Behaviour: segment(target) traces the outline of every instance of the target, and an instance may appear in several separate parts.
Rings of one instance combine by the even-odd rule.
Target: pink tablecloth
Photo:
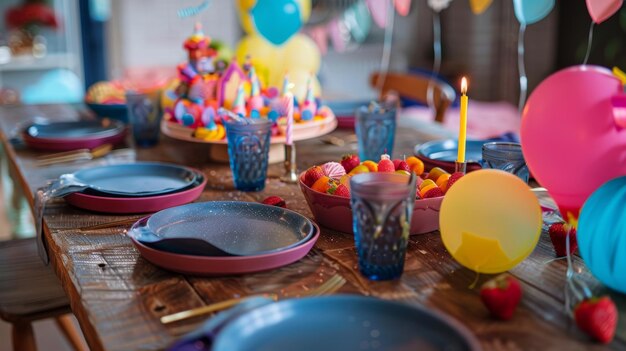
[[[468,108],[468,120],[467,128],[468,138],[475,139],[485,139],[499,136],[505,133],[512,132],[519,135],[521,119],[516,107],[506,102],[490,102],[470,101]],[[425,123],[432,123],[433,119],[433,113],[428,107],[410,107],[404,109],[400,115],[401,123],[404,126],[413,126],[417,128]],[[456,135],[459,129],[459,108],[449,108],[446,112],[442,127],[447,131]]]

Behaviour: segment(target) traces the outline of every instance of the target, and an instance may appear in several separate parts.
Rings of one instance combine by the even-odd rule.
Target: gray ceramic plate
[[[150,232],[150,236],[143,235],[143,243],[155,247],[159,240],[172,243],[171,239],[179,239],[177,245],[168,249],[167,245],[159,245],[158,249],[183,254],[202,255],[191,248],[186,252],[180,252],[184,249],[186,239],[194,239],[206,242],[230,255],[240,256],[263,255],[283,250],[297,246],[309,240],[315,232],[315,228],[312,222],[306,217],[295,212],[283,208],[256,203],[240,202],[224,202],[216,201],[210,202],[189,204],[160,211],[150,217],[147,223],[147,227]]]
[[[186,167],[171,164],[159,163],[141,163],[119,164],[83,169],[73,173],[73,177],[77,182],[89,185],[90,189],[84,192],[92,195],[138,197],[162,195],[183,190],[193,185],[197,177],[197,173]]]
[[[467,329],[446,315],[416,306],[366,297],[347,296],[340,296],[291,299],[258,307],[235,318],[218,332],[211,349],[215,351],[256,351],[287,350],[310,351],[385,350],[392,351],[413,350],[469,351],[481,349],[478,342]]]
[[[87,139],[98,138],[115,135],[121,133],[124,129],[124,124],[118,121],[105,119],[104,120],[88,121],[57,122],[46,124],[35,124],[30,126],[26,129],[26,133],[33,138],[46,139]]]

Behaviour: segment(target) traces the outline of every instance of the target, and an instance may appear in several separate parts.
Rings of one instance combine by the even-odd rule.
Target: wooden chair
[[[399,96],[411,99],[426,104],[428,103],[428,90],[431,79],[427,76],[407,73],[388,72],[385,76],[380,93],[381,98],[392,92],[396,92]],[[433,99],[435,111],[434,121],[442,123],[444,119],[446,110],[456,98],[456,93],[453,87],[443,81],[435,79],[433,82]],[[379,88],[380,73],[376,72],[370,76],[370,83],[372,87]]]
[[[12,334],[13,350],[26,351],[37,350],[31,322],[52,317],[63,334],[75,350],[87,350],[70,318],[71,311],[65,294],[58,279],[50,267],[44,265],[38,255],[35,239],[20,239],[0,242],[0,318],[12,324]]]

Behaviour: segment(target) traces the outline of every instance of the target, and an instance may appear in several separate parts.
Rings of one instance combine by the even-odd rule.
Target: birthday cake
[[[241,65],[234,59],[229,62],[217,60],[217,52],[211,45],[211,39],[203,33],[200,24],[196,24],[193,34],[185,41],[183,47],[188,53],[188,61],[177,66],[178,77],[163,91],[162,102],[165,122],[191,129],[193,138],[206,141],[217,141],[225,139],[225,129],[222,121],[229,114],[233,113],[245,118],[259,118],[268,119],[273,122],[273,136],[285,135],[288,115],[293,116],[294,132],[300,125],[334,119],[332,112],[327,107],[321,107],[313,92],[312,84],[309,80],[305,97],[300,101],[289,92],[290,86],[287,74],[284,79],[282,91],[275,87],[268,87],[263,84],[263,79],[258,74],[250,57]]]

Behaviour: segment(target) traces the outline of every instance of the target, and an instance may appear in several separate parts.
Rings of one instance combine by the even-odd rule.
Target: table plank
[[[359,274],[352,235],[324,229],[315,248],[301,261],[275,270],[239,276],[206,278],[180,275],[159,269],[140,257],[121,227],[80,232],[75,228],[133,217],[98,214],[70,207],[62,201],[56,201],[48,207],[44,218],[52,265],[62,282],[91,349],[100,350],[163,349],[181,335],[198,326],[203,318],[184,321],[165,326],[159,323],[158,318],[164,315],[230,298],[274,292],[281,298],[294,298],[322,283],[337,272],[349,281],[339,292],[368,295],[420,305],[447,313],[471,329],[486,350],[543,349],[568,350],[607,349],[626,349],[626,304],[623,296],[612,294],[619,306],[621,319],[617,338],[611,345],[604,347],[594,344],[574,326],[563,310],[563,288],[565,267],[563,261],[548,262],[553,256],[551,245],[545,232],[531,256],[510,272],[522,281],[524,298],[514,319],[505,323],[491,319],[479,299],[478,287],[491,276],[479,276],[456,263],[446,251],[437,232],[411,237],[405,270],[401,279],[391,282],[370,282]],[[228,165],[209,162],[208,145],[180,142],[165,137],[156,148],[136,150],[138,160],[174,162],[198,168],[207,175],[208,184],[199,201],[221,200],[260,201],[267,196],[276,195],[285,198],[289,208],[311,217],[311,213],[298,186],[281,183],[278,179],[282,172],[282,165],[270,165],[266,189],[257,193],[242,193],[234,189]],[[43,153],[13,146],[7,139],[16,128],[37,115],[51,120],[85,118],[73,108],[59,105],[45,106],[0,107],[0,129],[10,162],[18,171],[20,181],[32,203],[32,191],[50,179],[86,165],[68,165],[37,168],[32,160]],[[298,142],[298,162],[300,169],[339,158],[342,154],[356,151],[356,146],[349,143],[342,147],[326,144],[318,140]],[[396,155],[411,154],[414,145],[438,137],[418,131],[403,129],[397,133]],[[583,271],[583,277],[598,292],[606,291],[588,272]],[[346,139],[351,132],[337,131],[332,135]],[[575,265],[583,267],[580,259],[576,258]]]

